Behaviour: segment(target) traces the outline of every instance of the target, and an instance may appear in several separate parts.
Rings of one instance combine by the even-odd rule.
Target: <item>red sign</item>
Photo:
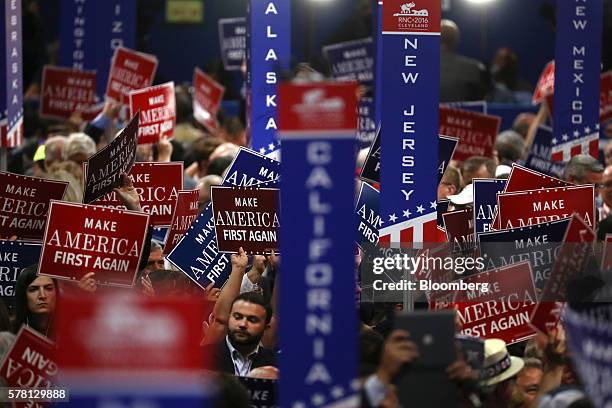
[[[184,234],[189,228],[193,222],[197,217],[199,213],[198,203],[199,197],[199,190],[185,190],[178,192],[178,197],[170,228],[167,234],[166,242],[163,253],[165,254],[169,254],[182,238]]]
[[[536,304],[536,292],[529,262],[523,262],[484,272],[461,279],[465,284],[488,283],[488,291],[468,290],[457,291],[453,304],[457,311],[462,329],[460,333],[485,339],[494,338],[499,338],[510,344],[525,340],[535,334],[530,325],[530,316]]]
[[[473,248],[475,244],[474,237],[474,225],[473,208],[468,208],[463,210],[455,211],[442,214],[445,226],[447,239],[452,245],[453,250],[464,251]]]
[[[199,69],[195,67],[193,78],[193,110],[194,118],[201,124],[210,130],[214,130],[218,128],[217,114],[225,91],[224,87]]]
[[[163,137],[172,138],[176,119],[176,110],[174,86],[174,82],[169,82],[163,84],[129,92],[130,113],[133,117],[140,110],[140,119],[138,131],[138,144],[145,144],[156,143]]]
[[[155,373],[173,374],[186,370],[201,370],[204,366],[203,350],[199,345],[202,323],[205,318],[205,305],[202,300],[190,297],[163,297],[149,298],[130,293],[123,293],[112,296],[96,296],[70,297],[65,299],[59,304],[58,335],[62,341],[58,343],[57,361],[62,370],[62,374],[75,370],[92,374],[98,370],[112,376],[125,374],[129,372],[148,372],[151,376],[148,380],[155,381]]]
[[[100,110],[95,108],[96,100],[96,71],[85,71],[45,65],[43,70],[42,83],[42,91],[40,103],[40,116],[63,119],[67,119],[76,112],[80,113],[82,118],[87,121],[93,120]]]
[[[167,226],[171,224],[174,210],[179,191],[183,185],[183,162],[136,162],[128,174],[140,199],[142,211],[150,215],[150,226]],[[110,208],[126,209],[115,193],[111,192],[90,203]]]
[[[609,71],[601,75],[600,92],[600,122],[603,123],[607,122],[612,119],[612,71]]]
[[[124,105],[128,105],[129,101],[129,92],[133,90],[141,89],[151,85],[157,68],[158,62],[157,58],[153,55],[142,53],[122,47],[117,47],[112,59],[106,93],[106,97],[112,100],[117,101]]]
[[[559,321],[561,311],[564,307],[565,295],[568,281],[578,274],[582,273],[592,253],[591,243],[595,241],[596,236],[594,232],[579,215],[573,215],[568,226],[560,248],[558,252],[548,280],[541,294],[540,299],[531,316],[531,325],[545,334],[556,327]]]
[[[568,217],[575,213],[581,216],[587,225],[592,228],[595,221],[594,185],[582,185],[578,186],[562,187],[504,193],[497,194],[499,224],[500,223],[502,229],[517,228],[545,222],[553,221]]]
[[[99,284],[128,287],[133,287],[147,233],[149,216],[145,214],[90,205],[51,201],[48,219],[39,266],[38,274],[68,280],[78,280],[86,273],[93,272]]]
[[[439,133],[448,136],[453,136],[459,138],[459,142],[453,154],[452,160],[463,161],[472,156],[477,156],[492,157],[495,139],[499,131],[501,121],[501,117],[486,115],[475,112],[460,109],[456,109],[440,106],[440,116]]]
[[[277,252],[279,247],[278,234],[280,227],[278,206],[279,190],[270,188],[230,187],[212,186],[211,193],[211,198],[217,245],[219,252],[237,253],[241,246],[247,254],[268,254],[272,248]]]
[[[25,176],[0,171],[0,238],[9,238],[15,235],[20,239],[41,240],[43,236],[50,200],[61,200],[68,186],[68,182],[57,181]]]
[[[400,0],[385,0],[383,5],[382,26],[383,33],[388,32],[413,33],[426,32],[440,33],[441,9],[441,3],[437,1],[416,0],[412,1]]]
[[[279,102],[278,106],[279,112],[279,127],[285,133],[309,131],[319,131],[328,133],[334,131],[354,133],[357,126],[357,114],[356,83],[320,83],[316,84],[293,84],[287,85],[281,84],[278,88]]]
[[[114,188],[120,187],[122,180],[122,174],[128,174],[135,163],[137,146],[138,116],[136,114],[128,124],[110,143],[90,157],[84,164],[84,195],[83,202],[88,203],[113,191]]]
[[[554,73],[555,69],[554,61],[550,61],[544,68],[541,74],[536,87],[532,100],[533,104],[537,104],[541,102],[544,97],[554,92]]]
[[[55,378],[58,372],[58,367],[53,359],[55,346],[51,341],[37,332],[24,325],[20,329],[14,342],[4,357],[0,370],[0,376],[6,383],[2,386],[14,388],[52,388],[55,384]]]

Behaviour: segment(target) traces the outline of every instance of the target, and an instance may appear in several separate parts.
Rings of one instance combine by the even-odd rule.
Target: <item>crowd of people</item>
[[[0,300],[0,356],[7,352],[21,327],[26,326],[52,340],[56,340],[57,303],[65,296],[98,296],[102,293],[129,290],[140,296],[152,297],[193,295],[203,297],[212,304],[212,311],[202,324],[200,344],[213,363],[211,369],[227,374],[219,376],[224,406],[249,406],[246,390],[232,376],[249,377],[274,380],[292,373],[278,373],[277,358],[280,349],[278,339],[278,277],[284,267],[276,253],[248,257],[243,250],[231,256],[231,273],[223,288],[209,287],[202,289],[164,259],[162,243],[152,238],[153,232],[150,227],[134,289],[120,289],[100,286],[94,273],[87,273],[76,283],[37,275],[37,264],[21,270],[15,285],[15,308],[9,308]],[[484,356],[480,369],[474,368],[458,348],[456,360],[441,371],[455,387],[457,406],[503,408],[582,408],[593,407],[575,371],[562,324],[554,330],[512,345],[493,338],[484,341]],[[109,100],[99,115],[88,123],[77,114],[65,121],[40,119],[26,106],[26,136],[24,145],[12,151],[9,172],[68,182],[64,201],[82,203],[84,193],[82,163],[110,142],[122,125],[122,106]],[[176,86],[176,126],[172,137],[151,145],[138,145],[137,161],[184,162],[184,189],[199,189],[199,211],[210,202],[211,186],[222,184],[224,174],[241,147],[248,147],[244,119],[219,113],[217,130],[206,129],[194,120],[189,85]],[[405,312],[402,303],[364,303],[358,303],[359,327],[358,354],[361,405],[365,407],[399,407],[401,402],[396,384],[397,377],[418,369],[419,349],[409,333],[394,326],[394,315]],[[442,23],[442,47],[441,102],[480,100],[518,102],[531,95],[532,87],[518,77],[516,52],[500,47],[488,71],[480,62],[462,57],[455,52],[459,38],[459,29],[450,20]],[[543,104],[539,115],[521,112],[510,129],[503,129],[496,137],[493,157],[473,156],[461,162],[451,162],[438,185],[437,198],[450,200],[450,210],[467,208],[473,204],[472,180],[478,178],[508,178],[512,165],[526,158],[538,127],[546,121],[546,108]],[[596,196],[599,239],[612,229],[612,143],[604,146],[605,165],[588,155],[574,156],[565,166],[563,180],[576,185],[594,184]],[[126,208],[141,211],[138,197],[129,178],[124,175],[122,186],[114,190]],[[460,334],[461,326],[457,318],[456,333]],[[30,92],[29,97],[36,100],[36,92]],[[357,156],[365,158],[367,148]]]

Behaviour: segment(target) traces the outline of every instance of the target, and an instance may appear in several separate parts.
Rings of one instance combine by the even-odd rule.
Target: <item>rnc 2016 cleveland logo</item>
[[[393,16],[397,18],[398,28],[403,30],[426,31],[429,29],[429,11],[426,9],[416,9],[416,4],[412,2],[401,4],[399,12],[394,13]]]

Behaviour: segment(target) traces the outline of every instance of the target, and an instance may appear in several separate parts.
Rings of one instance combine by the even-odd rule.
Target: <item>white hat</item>
[[[490,386],[500,383],[514,376],[520,372],[524,366],[524,362],[522,358],[509,355],[504,341],[500,339],[485,339],[484,362],[481,372],[483,376],[483,385]]]
[[[512,169],[510,166],[504,165],[498,165],[496,168],[495,173],[495,177],[499,177],[503,175],[509,175]]]
[[[464,205],[469,204],[473,202],[473,186],[470,182],[470,184],[466,185],[464,189],[458,194],[450,195],[447,197],[453,205]]]

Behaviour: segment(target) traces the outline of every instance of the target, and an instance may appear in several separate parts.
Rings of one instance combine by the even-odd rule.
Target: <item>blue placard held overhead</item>
[[[279,371],[292,374],[279,377],[279,407],[306,407],[330,405],[356,396],[353,386],[356,373],[357,351],[355,339],[357,334],[356,315],[354,295],[355,283],[354,240],[347,237],[346,231],[355,231],[354,189],[354,141],[357,119],[355,85],[332,83],[316,83],[307,85],[282,85],[279,89],[280,136],[283,144],[281,195],[281,251],[283,259],[291,260],[280,271],[279,339],[282,352],[279,356]],[[313,302],[315,296],[323,302]]]
[[[417,9],[414,2],[410,3],[400,0],[385,0],[382,7],[382,112],[381,199],[380,210],[385,224],[380,233],[380,242],[407,243],[435,242],[437,234],[436,222],[437,216],[436,208],[437,186],[433,180],[437,180],[438,148],[438,116],[440,53],[440,0],[420,1]]]
[[[60,65],[81,70],[95,70],[97,82],[97,96],[102,100],[106,89],[111,60],[116,48],[120,46],[135,49],[136,37],[136,2],[132,0],[110,0],[100,1],[62,0],[60,6],[61,10],[60,39]]]
[[[540,126],[537,131],[529,150],[527,157],[525,161],[525,166],[537,171],[548,175],[554,177],[562,179],[565,166],[564,162],[555,161],[551,161],[551,142],[553,138],[553,134],[551,129],[544,126]]]
[[[600,81],[601,46],[603,19],[603,0],[583,0],[579,1],[556,1],[556,26],[554,104],[553,120],[554,126],[554,136],[552,140],[551,157],[553,161],[567,161],[573,156],[579,154],[590,154],[594,157],[598,158]]]
[[[378,240],[378,230],[383,225],[383,221],[379,214],[379,203],[380,195],[379,191],[374,188],[366,182],[362,182],[355,210],[357,219],[357,236],[356,240],[359,245],[364,243],[375,244]]]
[[[284,0],[272,0],[268,1],[254,0],[249,0],[247,42],[247,53],[248,71],[247,80],[249,91],[247,97],[247,123],[249,128],[252,149],[262,154],[271,155],[280,148],[276,135],[278,128],[278,119],[277,114],[278,104],[276,88],[280,80],[280,71],[289,69],[291,38],[291,14],[290,1]]]
[[[9,308],[15,307],[15,284],[22,269],[35,264],[39,261],[41,248],[41,244],[32,243],[17,241],[0,240],[0,296]]]
[[[218,252],[212,208],[210,202],[194,221],[181,240],[167,257],[170,262],[184,273],[200,287],[205,288],[211,283],[217,288],[222,287],[231,272],[230,254]],[[222,185],[227,186],[253,187],[258,185],[268,187],[276,187],[280,177],[279,170],[280,163],[272,159],[243,148],[239,152],[228,169]]]
[[[491,231],[493,221],[497,212],[497,194],[503,192],[507,180],[503,179],[473,179],[472,183],[473,187],[473,197],[474,231],[476,239],[479,233]]]
[[[0,37],[0,54],[4,59],[0,64],[0,147],[11,148],[19,146],[23,143],[23,78],[22,55],[22,24],[21,1],[15,0],[5,0],[4,7],[0,6],[3,18],[4,28]]]
[[[221,55],[225,69],[231,71],[240,70],[241,65],[246,55],[246,37],[247,27],[246,18],[242,17],[233,18],[219,19],[218,23],[219,31],[219,36]]]

